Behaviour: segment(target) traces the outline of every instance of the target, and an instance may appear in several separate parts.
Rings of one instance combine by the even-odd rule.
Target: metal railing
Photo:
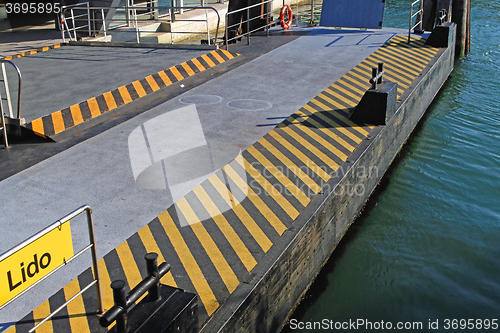
[[[225,20],[225,36],[226,50],[228,50],[229,41],[235,40],[241,38],[246,35],[247,37],[247,44],[250,45],[250,34],[263,28],[266,30],[266,35],[269,35],[269,27],[274,23],[269,21],[272,11],[272,4],[273,0],[267,0],[262,2],[226,13]],[[232,38],[228,38],[229,29],[242,25],[247,24],[247,30],[246,32]],[[247,19],[239,22],[237,24],[229,25],[229,16],[234,14],[243,12],[246,11],[246,15]],[[254,17],[250,18],[250,9],[260,6],[263,6],[268,3],[271,4],[267,6],[267,12],[261,14]],[[266,24],[255,29],[250,31],[250,21],[265,18],[266,18]]]
[[[124,6],[126,7],[88,7],[88,17],[80,18],[76,18],[69,17],[76,27],[72,29],[65,28],[70,36],[70,41],[77,40],[76,30],[81,29],[87,26],[86,23],[78,26],[78,22],[90,22],[88,36],[97,36],[100,32],[104,37],[104,42],[108,41],[107,37],[110,30],[125,27],[130,27],[136,32],[136,42],[139,43],[141,34],[162,33],[170,33],[171,43],[174,43],[173,34],[202,34],[207,36],[208,42],[210,44],[209,10],[214,11],[217,18],[217,23],[215,31],[215,40],[217,40],[220,23],[220,16],[218,12],[214,7],[188,6],[182,6],[134,7]],[[175,31],[170,24],[170,31],[160,31],[156,30],[152,31],[144,30],[140,29],[140,22],[152,23],[151,22],[163,23],[186,22],[206,22],[206,31]],[[198,9],[205,10],[205,19],[176,19],[175,11],[179,9]],[[152,18],[139,18],[143,13],[137,13],[138,9],[147,11],[149,13],[156,12]],[[63,8],[61,12],[61,20],[66,20],[66,15],[72,8]],[[115,14],[113,18],[105,18],[105,10],[114,10]],[[117,18],[116,11],[125,11],[124,18]],[[111,28],[109,27],[112,22],[119,23]],[[163,15],[158,15],[162,11],[168,12]],[[73,37],[69,32],[70,30],[74,32]],[[63,31],[63,41],[65,41],[65,34]]]
[[[422,24],[423,8],[423,4],[422,0],[415,0],[410,6],[409,26],[408,33],[408,44],[410,44],[410,40],[411,30],[417,28],[415,27],[420,26],[419,30],[422,30]],[[416,4],[420,5],[419,6],[419,9],[414,13],[413,11]],[[415,17],[415,23],[413,26],[413,20]]]
[[[94,274],[94,280],[41,321],[28,332],[30,333],[34,331],[45,322],[51,318],[84,292],[94,285],[96,285],[98,308],[99,313],[103,313],[104,309],[101,290],[99,272],[95,242],[94,231],[92,219],[92,213],[91,209],[88,205],[84,205],[60,219],[23,242],[6,252],[0,256],[0,262],[5,259],[44,236],[55,229],[61,228],[63,224],[69,221],[84,212],[86,212],[89,235],[90,244],[71,257],[67,259],[62,263],[30,286],[18,294],[0,307],[0,310],[17,299],[73,260],[85,252],[90,249],[92,258]]]
[[[90,11],[90,6],[89,2],[80,3],[61,7],[61,13],[60,20],[62,36],[63,42],[65,42],[65,30],[68,34],[71,41],[71,32],[73,32],[74,38],[76,41],[76,32],[81,29],[88,28],[89,37],[91,32]],[[87,23],[78,27],[74,21],[82,21],[81,17],[85,17],[87,18],[83,21]],[[82,14],[75,15],[75,10],[79,11],[83,10],[85,12]],[[65,12],[69,11],[70,16],[66,17]],[[71,29],[68,24],[68,20],[72,21],[71,22]]]
[[[4,86],[6,97],[4,98],[0,96],[0,107],[4,100],[7,101],[8,108],[9,112],[9,118],[15,118],[13,112],[9,88],[8,84],[7,71],[6,73],[5,63],[9,63],[12,67],[13,66],[18,75],[18,83],[17,114],[17,118],[20,119],[21,117],[21,96],[22,78],[21,73],[19,69],[12,61],[6,60],[0,60],[0,65],[2,73],[2,79]]]

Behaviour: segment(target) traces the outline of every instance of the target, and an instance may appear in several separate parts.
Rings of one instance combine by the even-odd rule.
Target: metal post
[[[116,332],[122,332],[126,331],[127,327],[127,310],[125,286],[125,281],[121,280],[117,280],[111,283],[111,287],[113,290],[113,297],[115,305],[120,307],[124,310],[117,316],[116,321]]]
[[[2,103],[0,99],[0,108],[1,126],[2,126],[1,130],[3,130],[4,144],[7,149],[9,147],[8,142],[7,133],[4,116],[2,108]],[[1,95],[0,93],[0,97],[1,99]]]
[[[311,26],[315,26],[314,19],[314,0],[311,0],[311,18],[309,23],[308,26],[313,27]]]
[[[372,78],[376,78],[377,74],[377,68],[372,68]],[[377,89],[377,80],[373,80],[372,84],[371,89]]]
[[[225,37],[226,51],[228,51],[228,47],[229,43],[228,38],[229,40],[228,31],[228,15],[226,12],[225,19]]]
[[[5,66],[5,65],[2,61],[1,66],[2,74],[3,78],[3,82],[5,90],[6,97],[9,114],[10,118],[14,118],[12,109],[10,93],[8,85],[8,80],[6,71]],[[1,104],[1,99],[0,102]]]
[[[91,252],[92,260],[94,272],[96,283],[96,288],[98,307],[98,313],[104,313],[104,307],[103,303],[102,292],[100,282],[100,275],[99,271],[97,254],[94,230],[92,216],[92,211],[89,206],[87,209],[87,218],[89,233],[89,238],[91,245],[92,243]]]
[[[249,15],[249,8],[247,8],[247,45],[250,45],[250,37],[249,20],[250,16]]]
[[[91,30],[90,15],[89,3],[87,1],[87,11],[88,25],[89,37],[91,37]]]
[[[157,278],[159,274],[158,269],[157,262],[158,254],[156,253],[149,253],[145,255],[147,272],[148,276],[152,277],[153,278]],[[159,283],[160,285],[159,279],[158,279],[155,285],[151,287],[148,291],[148,301],[152,302],[157,300],[160,298],[159,287]]]
[[[410,40],[411,29],[412,25],[412,21],[413,13],[412,14],[413,8],[413,4],[410,4],[410,9],[409,24],[408,35],[408,39],[407,43],[410,44],[411,41]]]
[[[209,20],[208,22],[208,9],[205,9],[206,19],[207,36],[208,44],[209,45],[211,44],[210,39]]]
[[[378,67],[377,76],[378,74],[383,72],[383,63],[378,63]],[[382,75],[380,75],[377,81],[377,84],[382,84]]]

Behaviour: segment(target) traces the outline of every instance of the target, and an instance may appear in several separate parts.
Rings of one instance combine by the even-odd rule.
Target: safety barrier
[[[61,16],[60,23],[63,41],[65,42],[65,32],[67,32],[71,41],[72,40],[71,33],[72,31],[73,33],[75,41],[77,37],[76,34],[77,30],[88,28],[89,37],[91,34],[90,9],[90,2],[84,2],[80,3],[61,7]],[[75,10],[78,11],[84,10],[84,13],[75,15]],[[83,21],[87,24],[76,25],[77,21]],[[69,19],[71,22],[71,27],[67,24]],[[69,12],[69,16],[67,18],[65,14],[67,12]],[[82,17],[86,17],[86,20],[79,19]]]
[[[92,286],[96,286],[98,310],[102,314],[104,310],[102,298],[92,217],[92,212],[89,206],[85,205],[65,216],[0,256],[0,274],[2,278],[1,289],[0,310],[17,299],[89,249],[91,250],[94,274],[94,280],[32,328],[29,332],[34,332],[38,327],[51,318],[68,304]],[[70,220],[83,213],[86,212],[90,243],[76,254],[73,253],[73,245],[71,235]],[[33,260],[27,265],[23,265],[26,260]],[[2,281],[6,275],[8,281]]]
[[[77,40],[76,30],[89,26],[88,36],[95,36],[102,32],[104,38],[103,42],[108,42],[108,35],[110,30],[126,27],[131,27],[136,35],[136,42],[139,43],[143,33],[148,34],[163,32],[156,30],[145,30],[140,28],[140,23],[170,23],[170,31],[162,33],[170,33],[171,44],[175,43],[174,42],[173,34],[202,34],[207,36],[208,44],[210,44],[211,38],[210,39],[209,19],[208,10],[214,11],[217,18],[217,22],[215,34],[215,40],[217,40],[220,23],[220,16],[217,10],[213,7],[189,6],[180,6],[136,7],[124,6],[126,7],[87,7],[88,10],[87,17],[73,17],[72,8],[63,8],[61,12],[61,21],[65,22],[69,19],[73,22],[74,28],[70,30],[66,25],[65,27],[71,41]],[[171,24],[175,22],[206,22],[206,31],[173,31]],[[205,19],[175,19],[175,10],[190,9],[194,10],[198,9],[205,10]],[[113,18],[105,18],[105,11],[114,10],[115,12]],[[139,10],[145,11],[149,16],[152,12],[154,17],[144,18],[138,18],[145,13],[136,12]],[[123,18],[119,18],[116,12],[124,11]],[[61,36],[66,43],[64,30]],[[160,13],[162,11],[168,12],[162,16]],[[111,23],[115,23],[114,27],[110,27]],[[73,36],[68,32],[73,30]],[[84,23],[89,21],[89,25]],[[68,13],[72,15],[67,17]],[[78,25],[79,22],[84,24]]]
[[[158,254],[154,253],[149,253],[145,255],[147,272],[148,276],[145,278],[134,288],[126,295],[125,288],[126,282],[122,280],[116,280],[111,283],[111,287],[113,291],[114,306],[109,309],[100,319],[99,322],[103,327],[107,327],[116,321],[116,332],[125,332],[127,329],[127,314],[128,310],[144,293],[148,292],[148,302],[154,302],[160,298],[160,294],[159,290],[160,284],[160,280],[170,269],[170,265],[165,262],[158,266],[157,263]]]
[[[21,73],[19,69],[12,61],[6,60],[0,60],[0,64],[2,75],[1,81],[3,82],[5,97],[3,97],[0,91],[0,103],[1,123],[0,128],[3,132],[4,142],[5,147],[8,147],[8,141],[6,125],[5,116],[3,110],[3,102],[6,101],[7,102],[8,116],[12,119],[16,118],[14,116],[11,99],[9,86],[8,81],[7,72],[5,66],[6,63],[10,64],[14,68],[17,73],[18,77],[17,104],[17,119],[21,119],[21,96],[22,78]]]
[[[250,45],[250,34],[263,28],[266,30],[266,35],[269,35],[269,27],[274,23],[269,21],[272,11],[272,4],[273,0],[267,0],[256,4],[242,8],[226,13],[225,20],[225,36],[226,50],[228,50],[228,46],[230,41],[234,40],[239,39],[246,35],[247,37],[247,44]],[[228,34],[230,29],[244,24],[248,25],[247,26],[247,31],[237,36],[228,39]],[[229,25],[229,16],[238,13],[244,12],[245,10],[247,19],[239,21],[237,24]],[[250,22],[257,19],[261,19],[266,17],[266,24],[250,31]],[[254,17],[250,18],[250,9],[260,6],[263,6],[268,8],[266,12],[261,11],[261,14]],[[266,4],[271,4],[267,6],[265,6]]]
[[[409,26],[408,33],[408,44],[412,43],[411,42],[410,38],[411,32],[411,30],[416,28],[419,27],[418,30],[422,32],[422,24],[423,8],[423,4],[422,0],[415,0],[410,6]],[[416,13],[413,13],[414,7],[417,3],[420,9],[415,12]],[[415,23],[413,26],[413,20],[415,17]]]

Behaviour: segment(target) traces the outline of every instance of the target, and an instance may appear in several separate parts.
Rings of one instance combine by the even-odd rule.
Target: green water
[[[351,227],[291,319],[305,323],[324,320],[341,323],[363,319],[372,322],[372,326],[360,326],[357,331],[385,332],[380,321],[391,322],[394,331],[457,331],[466,332],[487,331],[500,332],[500,213],[500,86],[500,1],[473,0],[472,5],[472,36],[471,53],[465,58],[456,62],[452,76],[429,109],[369,202],[364,213]],[[408,1],[387,0],[386,15],[400,20],[386,20],[385,25],[404,27],[403,16],[399,12],[407,12]],[[397,322],[421,322],[423,329],[395,330]],[[299,330],[287,325],[284,332],[314,332],[335,330]],[[429,320],[434,323],[438,320],[438,330],[429,330]],[[477,321],[450,321],[453,319],[481,319]]]

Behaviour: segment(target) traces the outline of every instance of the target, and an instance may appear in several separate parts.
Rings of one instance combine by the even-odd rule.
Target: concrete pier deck
[[[398,29],[384,29],[371,31],[297,28],[297,35],[287,43],[255,58],[249,58],[225,73],[189,89],[101,133],[80,142],[39,163],[0,182],[3,203],[1,253],[80,205],[89,204],[93,210],[105,306],[108,310],[112,303],[110,281],[123,278],[131,288],[146,274],[142,256],[151,251],[160,253],[159,262],[167,261],[173,268],[161,282],[199,294],[200,330],[206,332],[231,331],[237,321],[250,328],[265,324],[268,331],[279,329],[283,315],[277,307],[281,301],[260,303],[275,319],[252,317],[252,311],[242,311],[256,299],[250,297],[256,288],[265,288],[264,278],[282,279],[284,291],[293,286],[292,279],[301,279],[304,289],[311,280],[289,275],[297,270],[294,261],[287,259],[288,266],[275,264],[301,231],[319,205],[356,166],[356,162],[383,127],[352,123],[347,117],[368,88],[371,69],[379,62],[385,62],[386,79],[398,83],[398,103],[403,103],[446,50],[425,46],[421,37],[413,37],[413,43],[408,45]],[[78,290],[92,274],[85,259],[15,304],[0,311],[0,321],[8,333],[25,331]],[[44,324],[44,330],[56,332],[81,331],[104,332],[95,315],[95,295],[89,290],[71,304],[56,317]],[[252,45],[230,48],[231,56],[226,55],[228,64],[244,59],[246,50]],[[347,205],[337,214],[350,223],[358,206]],[[372,177],[369,167],[362,176],[376,182],[383,173]],[[57,59],[60,51],[73,52],[72,46],[51,50]],[[326,242],[317,246],[327,254],[334,244]],[[86,233],[73,235],[76,243],[82,243]],[[337,239],[346,231],[331,226]],[[298,294],[295,290],[288,302],[292,308]],[[188,54],[188,58],[202,57],[200,53]],[[281,274],[269,275],[269,270],[280,270]],[[158,72],[154,69],[142,75],[152,75]],[[233,321],[239,310],[241,318]],[[171,58],[167,53],[157,57]],[[303,267],[304,275],[311,268]],[[179,62],[190,60],[175,58]]]

